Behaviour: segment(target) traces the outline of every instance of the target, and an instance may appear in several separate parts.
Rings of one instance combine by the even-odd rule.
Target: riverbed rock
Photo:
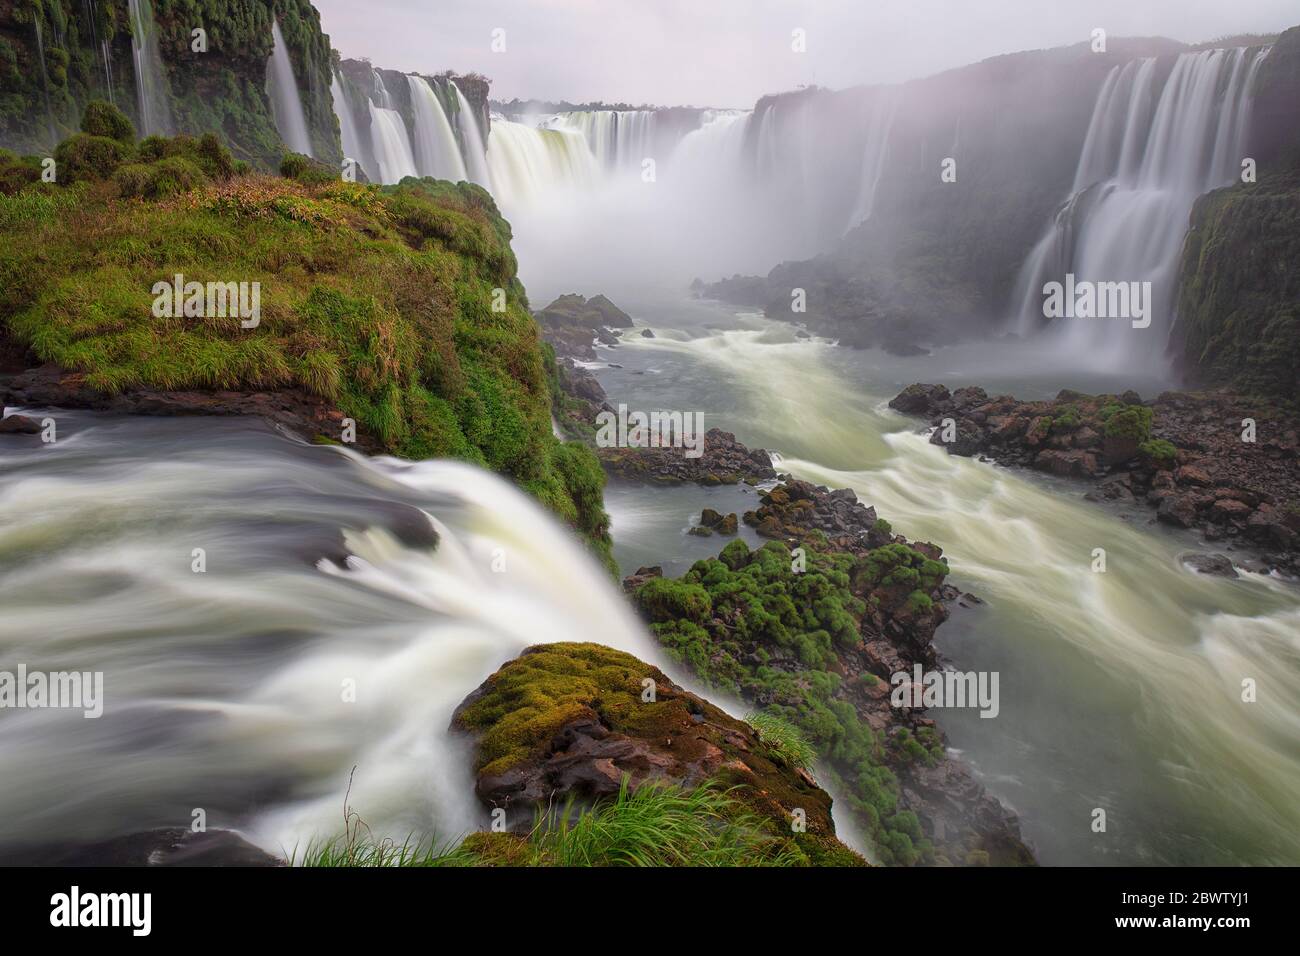
[[[1185,565],[1202,574],[1232,578],[1239,577],[1230,558],[1224,554],[1215,553],[1187,552],[1179,555],[1179,560]]]
[[[36,420],[26,416],[15,414],[0,419],[0,434],[39,434],[42,430],[41,424]]]

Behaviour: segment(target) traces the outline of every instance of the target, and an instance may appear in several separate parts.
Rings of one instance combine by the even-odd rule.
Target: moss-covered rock
[[[143,391],[277,391],[311,396],[349,418],[382,449],[414,459],[454,455],[510,476],[586,536],[608,564],[608,520],[600,501],[605,478],[594,455],[582,445],[564,445],[551,436],[549,392],[538,333],[517,275],[510,230],[488,194],[477,186],[424,180],[388,187],[236,174],[235,162],[216,137],[148,138],[137,147],[82,133],[58,147],[59,186],[36,183],[0,200],[0,338],[46,362],[79,373],[79,386],[104,396]],[[156,283],[170,284],[178,273],[187,281],[260,284],[261,323],[245,329],[237,315],[155,317]]]
[[[836,839],[830,813],[831,799],[802,767],[792,766],[787,749],[765,742],[759,731],[673,683],[658,669],[628,654],[595,643],[562,643],[531,647],[501,668],[462,703],[453,716],[452,727],[471,736],[475,744],[476,791],[486,804],[516,811],[515,826],[529,828],[536,812],[574,800],[584,805],[650,784],[692,788],[714,784],[729,789],[773,837],[788,841],[814,863],[861,865],[861,859]]]

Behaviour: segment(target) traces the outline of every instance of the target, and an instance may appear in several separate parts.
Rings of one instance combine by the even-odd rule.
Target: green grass
[[[760,740],[787,766],[800,769],[811,769],[817,757],[816,750],[799,729],[787,720],[774,713],[763,711],[757,711],[747,716],[746,721],[758,732]]]
[[[549,814],[538,814],[528,835],[475,833],[457,846],[440,845],[432,839],[396,841],[375,838],[355,813],[349,810],[344,834],[314,843],[288,857],[291,865],[313,867],[529,866],[636,867],[683,866],[807,866],[808,859],[793,842],[775,835],[730,792],[710,786],[684,788],[653,782],[631,790],[626,779],[616,797],[598,803],[575,815],[570,804]]]

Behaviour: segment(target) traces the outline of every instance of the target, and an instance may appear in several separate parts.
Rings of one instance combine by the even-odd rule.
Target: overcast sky
[[[1300,23],[1298,0],[822,0],[314,0],[333,45],[346,57],[368,57],[375,65],[406,71],[479,71],[493,79],[493,97],[747,107],[761,95],[812,83],[834,87],[905,80],[1004,53],[1070,44],[1087,39],[1094,28],[1104,28],[1110,36],[1166,36],[1193,43],[1242,32],[1271,32]],[[792,52],[792,32],[798,27],[806,32],[806,53]],[[505,52],[491,51],[493,30],[505,30]]]

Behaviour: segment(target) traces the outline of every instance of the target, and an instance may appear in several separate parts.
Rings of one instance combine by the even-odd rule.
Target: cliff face
[[[318,13],[307,0],[152,0],[152,21],[162,65],[164,98],[176,130],[197,134],[216,132],[236,157],[264,169],[276,169],[284,152],[265,89],[267,63],[273,49],[272,18],[278,19],[289,50],[315,157],[334,166],[342,159],[330,95],[331,61],[329,38],[322,33]],[[93,5],[69,0],[43,0],[39,3],[0,0],[0,145],[19,152],[46,154],[63,138],[75,132],[84,106],[93,98],[111,101],[143,128],[138,106],[130,16],[127,0],[104,0]],[[194,51],[193,30],[201,28],[206,32],[207,52]]]
[[[1300,26],[1282,34],[1261,67],[1256,86],[1250,140],[1251,155],[1258,163],[1258,181],[1218,190],[1201,198],[1194,208],[1181,263],[1176,346],[1186,372],[1196,380],[1211,384],[1233,384],[1250,391],[1292,399],[1300,398]]]

